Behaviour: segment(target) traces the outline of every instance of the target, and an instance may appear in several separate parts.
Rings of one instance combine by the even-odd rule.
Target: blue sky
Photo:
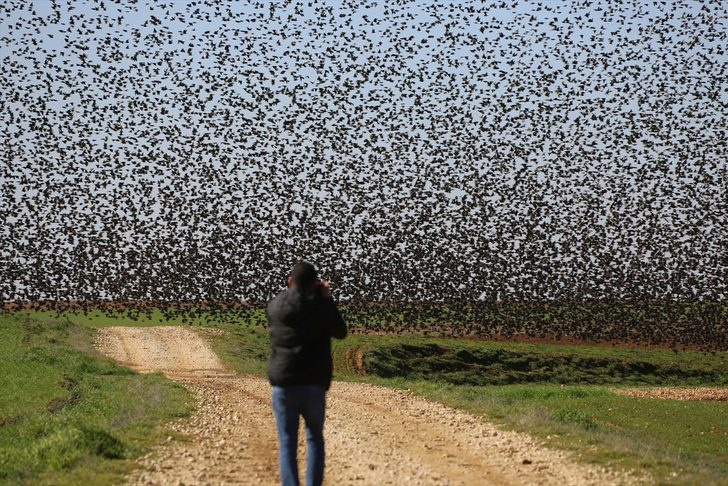
[[[256,292],[294,259],[330,245],[332,254],[321,256],[323,270],[337,276],[350,296],[359,292],[347,275],[364,262],[373,269],[368,282],[386,273],[387,258],[417,263],[423,251],[435,253],[449,279],[460,281],[470,296],[523,289],[557,295],[559,280],[596,294],[609,264],[646,287],[681,273],[674,286],[689,294],[719,296],[725,293],[726,193],[726,5],[719,2],[504,2],[437,3],[433,2],[315,2],[272,7],[267,3],[112,2],[61,2],[58,19],[50,2],[38,1],[33,9],[15,8],[0,21],[1,54],[18,72],[3,74],[0,95],[7,100],[3,114],[5,145],[2,200],[14,210],[5,213],[3,259],[13,265],[49,261],[47,252],[97,246],[99,237],[114,241],[107,256],[112,268],[131,250],[196,245],[202,254],[221,255],[242,265],[273,247],[281,261],[251,269],[250,288]],[[551,267],[545,288],[526,264],[536,254],[546,255]],[[492,260],[505,257],[506,285],[493,283]],[[26,272],[16,284],[28,289],[38,277]],[[221,249],[221,241],[240,241],[239,253]],[[50,129],[33,128],[31,120],[45,120]],[[392,280],[408,279],[412,272],[404,268]],[[54,237],[37,238],[43,228],[55,230]],[[108,224],[111,214],[120,218],[112,234]],[[669,294],[667,283],[647,293]],[[17,241],[33,242],[19,251]],[[698,279],[689,284],[686,269]]]

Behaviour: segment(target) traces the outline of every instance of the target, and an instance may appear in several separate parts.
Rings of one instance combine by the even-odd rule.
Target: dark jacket
[[[278,294],[267,306],[267,313],[271,346],[271,353],[268,364],[268,375],[270,383],[275,386],[302,385],[319,385],[329,389],[332,377],[331,337],[342,339],[347,335],[347,328],[333,300],[329,298],[324,298],[317,294],[308,295],[295,285]]]

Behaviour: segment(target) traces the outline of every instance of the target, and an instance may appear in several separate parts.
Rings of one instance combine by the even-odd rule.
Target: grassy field
[[[353,335],[342,341],[334,341],[335,378],[407,389],[427,397],[487,418],[506,428],[529,432],[555,447],[572,451],[584,461],[624,469],[638,469],[648,471],[658,484],[728,484],[728,402],[688,402],[627,397],[613,392],[617,386],[663,386],[728,385],[728,353],[711,353],[649,349],[629,349],[607,346],[583,346],[482,341],[470,339]],[[210,319],[199,319],[200,324],[227,330],[226,335],[212,338],[214,347],[228,366],[242,373],[264,373],[268,351],[267,333],[262,327],[231,324]],[[160,312],[132,319],[92,314],[68,314],[69,330],[64,342],[77,341],[88,343],[88,337],[74,338],[75,334],[85,335],[84,329],[114,325],[144,326],[165,324],[181,324],[181,320],[168,322]],[[48,339],[60,321],[50,313],[33,313],[32,317],[42,324],[44,339]],[[95,376],[164,381],[158,376],[140,377],[93,358],[116,372],[107,376],[99,372]],[[101,471],[116,462],[91,455],[94,471]],[[56,395],[49,393],[36,401],[41,410]],[[0,451],[7,444],[3,426],[0,430]],[[130,442],[124,432],[113,432],[122,441]],[[28,390],[27,395],[39,394]]]
[[[0,314],[0,422],[0,484],[108,484],[117,480],[134,465],[132,459],[173,433],[164,427],[170,420],[187,415],[192,410],[192,399],[183,388],[168,381],[158,374],[140,375],[118,366],[100,356],[92,348],[92,329],[66,317],[55,318],[48,314],[32,316]]]

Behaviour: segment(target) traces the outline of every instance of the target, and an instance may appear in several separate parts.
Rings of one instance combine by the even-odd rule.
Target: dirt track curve
[[[564,453],[547,448],[528,436],[500,429],[478,418],[402,391],[364,384],[334,382],[327,396],[326,437],[326,485],[436,484],[459,485],[483,485],[536,484],[573,485],[634,483],[636,479],[599,468],[578,464]],[[225,368],[200,334],[187,327],[158,327],[144,328],[112,327],[98,330],[96,342],[99,349],[122,364],[141,372],[160,371],[189,388],[196,396],[198,408],[192,417],[175,423],[174,428],[186,436],[187,440],[171,440],[140,460],[140,467],[126,479],[129,484],[278,484],[276,433],[270,400],[271,386],[261,377],[235,374]],[[299,432],[299,466],[301,476],[305,469],[304,434]]]

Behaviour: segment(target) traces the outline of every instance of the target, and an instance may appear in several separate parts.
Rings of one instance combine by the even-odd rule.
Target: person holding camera
[[[271,349],[268,365],[268,377],[272,387],[273,407],[278,433],[280,470],[282,485],[299,485],[297,458],[297,446],[299,417],[303,416],[306,428],[307,448],[306,484],[310,486],[323,484],[325,457],[323,429],[325,413],[326,393],[330,386],[332,378],[331,338],[343,339],[347,334],[347,327],[333,300],[328,281],[319,279],[315,267],[309,262],[301,261],[295,264],[288,279],[288,287],[269,302],[266,309],[268,321]]]

